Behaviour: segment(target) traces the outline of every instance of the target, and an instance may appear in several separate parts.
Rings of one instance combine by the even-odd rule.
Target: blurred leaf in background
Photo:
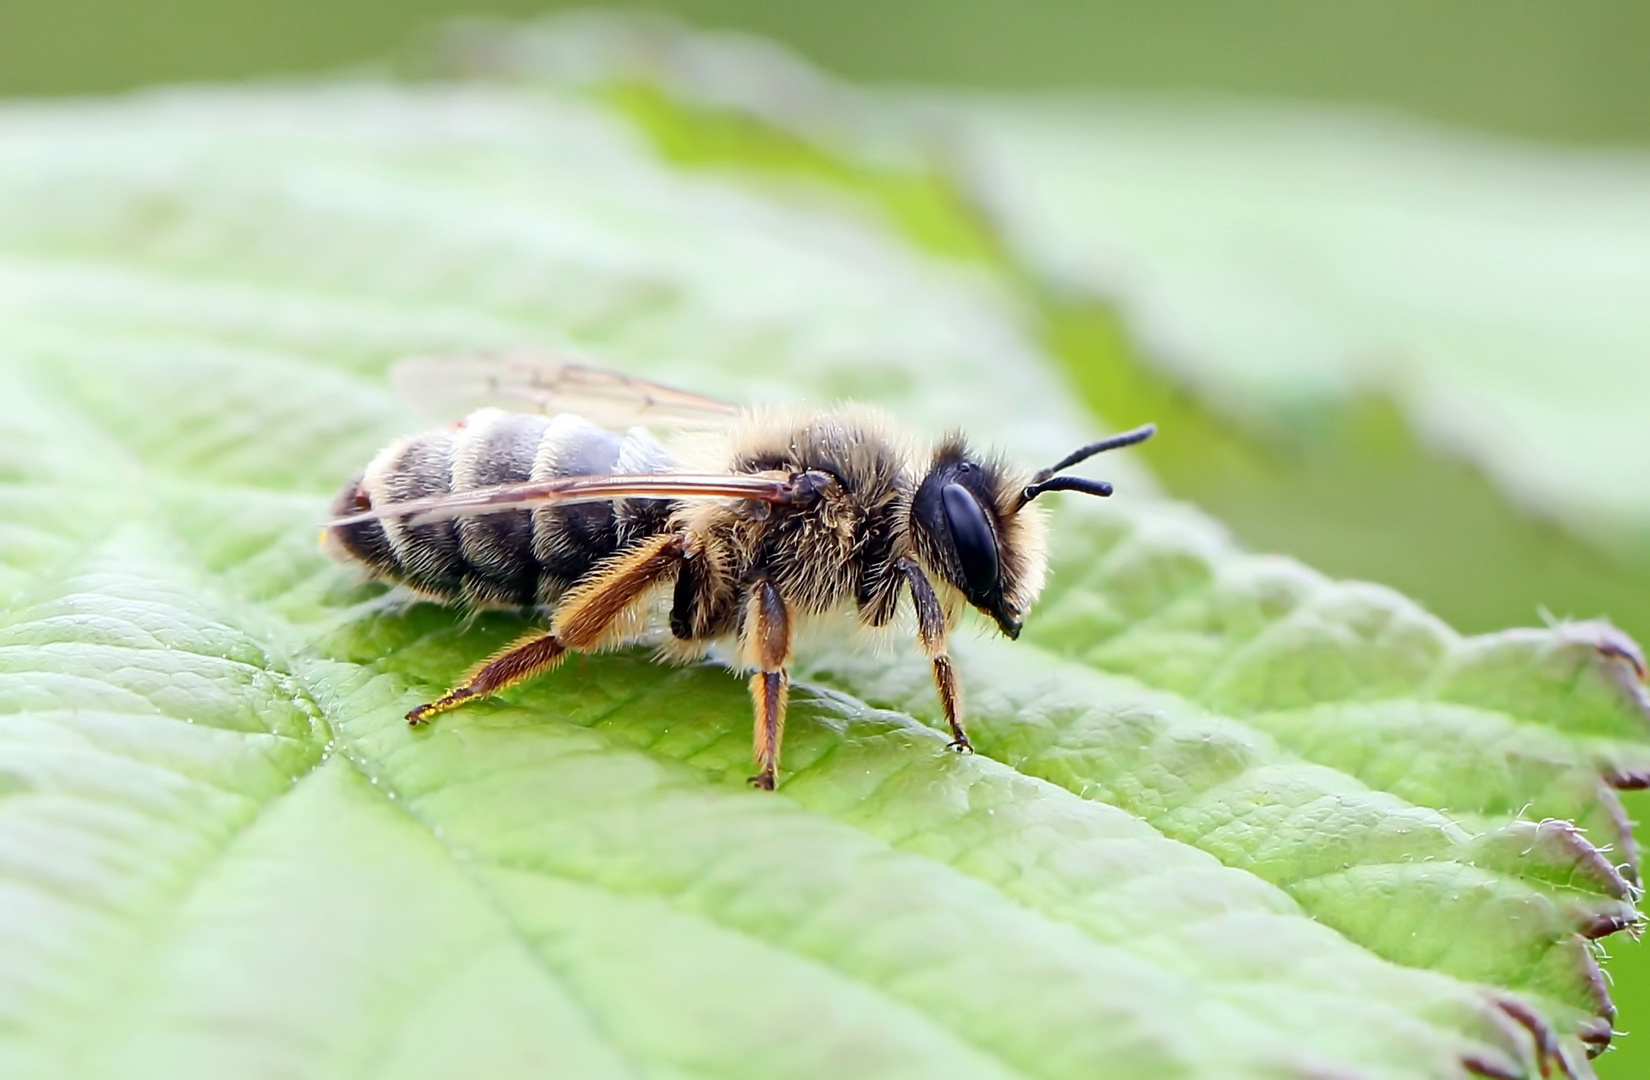
[[[1094,400],[1126,414],[1173,408],[1197,432],[1153,459],[1170,487],[1214,509],[1254,544],[1298,552],[1335,571],[1364,574],[1402,586],[1460,627],[1481,628],[1527,619],[1542,605],[1558,616],[1607,615],[1640,636],[1650,635],[1650,489],[1632,479],[1650,472],[1650,333],[1636,299],[1650,294],[1650,153],[1558,151],[1435,130],[1391,119],[1294,108],[1166,101],[1045,101],[964,108],[987,178],[979,182],[1016,247],[1065,291],[1058,332]],[[1102,298],[1121,322],[1119,349],[1090,349],[1106,316],[1083,312],[1079,297]],[[1177,408],[1176,396],[1190,395],[1197,409]]]
[[[51,4],[11,2],[0,8],[0,94],[97,93],[157,82],[270,75],[381,61],[415,32],[429,32],[440,20],[460,15],[520,16],[574,8],[669,11],[703,27],[746,30],[795,48],[827,68],[856,80],[1016,88],[1092,86],[1137,89],[1193,88],[1385,105],[1454,123],[1565,142],[1650,142],[1650,74],[1642,61],[1650,11],[1633,0],[1600,0],[1580,6],[1543,0],[1504,0],[1490,9],[1471,0],[1399,0],[1357,7],[1302,0],[1258,0],[1238,6],[1214,0],[1166,0],[1148,5],[1105,0],[907,0],[896,4],[859,0],[820,5],[751,0],[667,0],[606,4],[511,0],[357,0],[345,6],[318,0],[249,0],[230,6],[186,0],[59,0]]]

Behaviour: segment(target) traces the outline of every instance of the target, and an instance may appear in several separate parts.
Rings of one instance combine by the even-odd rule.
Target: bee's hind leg
[[[488,659],[471,672],[464,683],[433,702],[415,708],[406,715],[408,722],[416,725],[468,701],[488,696],[555,668],[569,651],[585,651],[603,645],[611,629],[645,592],[677,571],[687,544],[683,534],[664,534],[642,541],[582,581],[564,599],[556,611],[550,633],[527,636]]]
[[[916,611],[919,641],[931,662],[936,689],[952,736],[951,748],[963,753],[973,753],[973,748],[962,721],[963,707],[962,692],[948,653],[947,626],[943,607],[926,575],[913,561],[904,560],[898,566],[907,579]]]
[[[755,669],[750,685],[755,715],[753,750],[759,772],[748,779],[757,788],[772,790],[776,787],[778,762],[788,698],[788,676],[785,668],[791,653],[792,635],[788,609],[771,579],[763,572],[749,583],[742,627],[742,643],[745,662]]]
[[[407,721],[414,726],[425,723],[436,714],[447,711],[473,699],[489,696],[534,676],[549,671],[559,664],[568,648],[554,633],[529,635],[489,658],[473,670],[462,685],[450,691],[435,701],[418,706],[406,714]]]

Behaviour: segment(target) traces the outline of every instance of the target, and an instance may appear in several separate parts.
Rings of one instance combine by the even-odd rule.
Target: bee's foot
[[[420,726],[425,724],[437,714],[447,711],[477,695],[465,687],[451,692],[436,701],[418,706],[407,713],[405,718],[411,726]]]
[[[773,791],[776,787],[776,778],[773,772],[765,772],[748,778],[748,782],[754,787],[762,790]]]
[[[966,735],[960,735],[947,744],[947,749],[955,751],[960,754],[974,754],[974,748]]]

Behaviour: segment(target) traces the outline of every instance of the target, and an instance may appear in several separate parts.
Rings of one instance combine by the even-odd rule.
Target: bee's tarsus
[[[775,785],[788,699],[788,679],[785,667],[790,657],[792,637],[789,610],[770,575],[764,570],[757,572],[749,584],[743,623],[743,645],[746,662],[757,669],[749,682],[754,710],[753,754],[760,771],[754,779],[758,787],[772,790]]]
[[[948,653],[946,620],[944,610],[929,580],[920,567],[907,559],[898,567],[908,582],[917,617],[919,640],[930,659],[936,689],[952,738],[947,748],[972,753],[972,745],[963,726],[963,704],[962,691]]]
[[[471,698],[479,696],[470,686],[455,689],[433,702],[422,704],[409,711],[405,717],[410,726],[421,726],[427,724],[435,715],[455,708]]]

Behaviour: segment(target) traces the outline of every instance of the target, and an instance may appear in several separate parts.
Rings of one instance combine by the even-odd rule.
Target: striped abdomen
[[[407,526],[396,518],[329,528],[328,543],[382,577],[444,599],[486,605],[529,606],[549,603],[603,560],[638,539],[663,530],[673,504],[662,500],[628,500],[500,512]],[[501,484],[541,481],[567,476],[669,472],[675,464],[648,433],[638,428],[622,436],[567,414],[551,418],[484,409],[454,427],[427,432],[394,443],[376,456],[359,480],[345,488],[332,509],[340,516],[379,506]]]

